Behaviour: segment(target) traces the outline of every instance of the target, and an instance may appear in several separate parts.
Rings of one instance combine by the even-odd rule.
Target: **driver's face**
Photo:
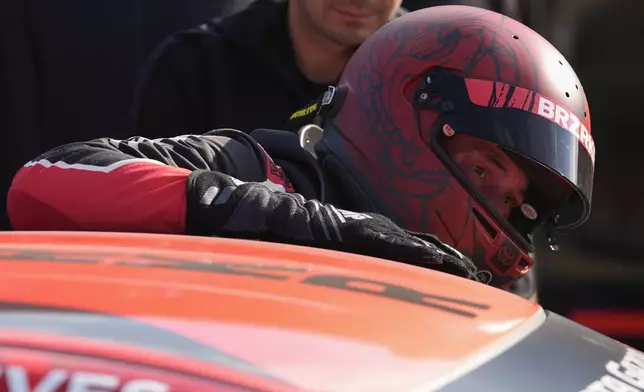
[[[456,163],[467,178],[479,191],[482,195],[501,215],[507,219],[512,209],[522,204],[525,192],[529,183],[527,176],[500,148],[489,142],[466,135],[457,134],[450,139],[447,145],[447,150],[452,159]]]

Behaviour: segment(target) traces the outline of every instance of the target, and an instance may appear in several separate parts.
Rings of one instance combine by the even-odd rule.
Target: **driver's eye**
[[[481,178],[484,178],[485,174],[485,170],[483,167],[476,165],[473,169],[477,176]]]
[[[510,194],[508,194],[504,196],[504,200],[505,204],[510,206],[513,208],[517,207],[520,203],[519,202],[515,196]]]

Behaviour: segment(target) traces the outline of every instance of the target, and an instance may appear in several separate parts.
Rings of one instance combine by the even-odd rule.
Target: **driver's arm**
[[[70,144],[53,149],[28,163],[16,174],[8,195],[8,214],[15,230],[65,230],[163,233],[244,238],[310,246],[363,254],[434,268],[457,275],[474,278],[476,270],[471,262],[430,235],[417,236],[395,225],[391,220],[376,214],[354,214],[292,192],[292,186],[260,146],[249,136],[237,131],[223,130],[200,136],[194,135],[155,140],[132,138],[127,140],[99,139],[90,142]]]
[[[65,145],[49,151],[26,164],[15,176],[8,194],[7,209],[13,228],[19,230],[60,230],[119,231],[180,234],[185,233],[199,234],[204,225],[194,207],[199,204],[199,191],[207,190],[213,172],[223,173],[243,182],[265,182],[269,176],[277,188],[291,189],[287,179],[274,176],[275,167],[269,167],[272,161],[255,141],[240,131],[220,130],[199,136],[195,135],[153,140],[137,137],[124,140],[117,140],[106,138]]]

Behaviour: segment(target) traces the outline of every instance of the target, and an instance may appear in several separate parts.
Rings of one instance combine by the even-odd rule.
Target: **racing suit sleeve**
[[[206,172],[223,172],[241,181],[268,183],[278,190],[293,191],[290,183],[261,147],[251,138],[242,132],[231,130],[217,130],[201,136],[189,135],[155,140],[139,137],[122,140],[106,138],[61,146],[45,153],[27,164],[17,172],[8,193],[7,211],[14,230],[69,230],[139,232],[183,234],[197,231],[185,222],[197,222],[187,216],[189,197],[194,193],[187,190],[189,183],[195,183],[194,176]]]

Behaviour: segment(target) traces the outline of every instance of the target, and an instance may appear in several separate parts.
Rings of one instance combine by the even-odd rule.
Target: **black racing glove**
[[[416,233],[402,229],[389,219],[379,214],[350,212],[313,200],[307,200],[299,194],[283,192],[271,183],[244,183],[222,173],[207,171],[198,171],[191,174],[188,183],[188,206],[186,230],[188,234],[207,235],[258,240],[308,246],[354,253],[382,258],[433,269],[476,280],[476,269],[473,263],[459,252],[444,244],[433,235]]]

